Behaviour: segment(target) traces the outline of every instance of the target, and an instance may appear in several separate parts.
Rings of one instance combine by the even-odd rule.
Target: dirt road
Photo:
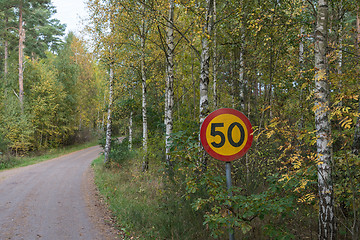
[[[23,239],[27,240],[44,239],[52,240],[101,239],[116,239],[116,234],[112,228],[105,223],[104,218],[106,219],[99,209],[99,200],[96,196],[90,168],[90,163],[98,156],[101,151],[99,147],[92,147],[87,149],[75,152],[58,158],[30,166],[7,171],[0,172],[0,240],[11,239],[17,240]]]

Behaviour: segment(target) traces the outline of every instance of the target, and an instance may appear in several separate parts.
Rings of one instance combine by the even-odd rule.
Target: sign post
[[[226,162],[226,181],[229,197],[232,197],[231,186],[231,162],[240,158],[248,151],[252,144],[253,138],[253,132],[251,124],[247,117],[242,113],[234,109],[226,108],[222,108],[211,113],[207,116],[202,124],[200,131],[200,139],[205,151],[211,156],[216,159]],[[229,229],[229,239],[234,240],[234,229]]]
[[[226,162],[226,183],[228,192],[228,196],[231,197],[232,197],[231,186],[232,186],[231,179],[231,162]],[[233,229],[230,225],[229,234],[229,240],[235,240],[234,235],[234,227]],[[230,203],[229,208],[231,208],[231,204]],[[229,213],[231,214],[230,211]]]

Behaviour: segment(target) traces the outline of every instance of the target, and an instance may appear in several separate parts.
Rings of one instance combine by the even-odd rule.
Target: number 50
[[[233,122],[229,127],[227,131],[227,134],[228,140],[231,146],[236,147],[240,147],[243,143],[245,139],[245,132],[243,126],[238,122]],[[212,146],[216,148],[220,148],[224,146],[226,141],[225,134],[221,131],[215,129],[218,128],[224,127],[224,123],[212,123],[211,126],[211,130],[210,135],[215,137],[216,136],[220,136],[220,141],[221,142],[217,143],[215,141],[211,143]],[[240,131],[240,140],[237,142],[234,141],[233,136],[233,130],[236,126]]]

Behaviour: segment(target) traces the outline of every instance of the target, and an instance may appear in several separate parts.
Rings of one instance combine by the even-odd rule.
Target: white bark
[[[214,110],[217,109],[218,100],[217,91],[217,66],[218,62],[217,49],[217,31],[215,25],[213,31],[214,31],[213,42],[213,100]],[[213,0],[213,22],[216,23],[217,12],[216,11],[216,0]]]
[[[200,84],[200,98],[199,105],[200,113],[199,118],[200,126],[209,113],[208,91],[209,79],[209,70],[210,60],[209,49],[210,51],[209,42],[213,28],[213,22],[211,18],[213,17],[213,0],[206,0],[207,7],[205,17],[205,23],[203,27],[202,45],[201,60]],[[207,156],[204,150],[201,160],[202,168],[204,172],[207,167]]]
[[[174,0],[169,0],[169,16],[167,26],[167,51],[166,55],[167,61],[167,70],[166,68],[167,76],[166,80],[165,99],[165,119],[164,117],[166,131],[165,136],[166,162],[170,168],[172,164],[171,162],[170,149],[172,143],[170,137],[172,133],[173,129],[173,112],[174,92],[173,88],[174,76],[174,68],[173,70],[174,64],[174,31],[173,27],[174,21]]]
[[[339,28],[339,32],[340,32],[338,43],[339,44],[338,61],[338,70],[337,72],[340,76],[342,73],[342,67],[343,59],[343,55],[342,46],[343,48],[342,41],[342,25],[340,24]],[[341,88],[341,84],[340,82],[340,86]]]
[[[23,76],[24,68],[23,70],[24,54],[24,47],[25,37],[25,30],[23,27],[23,12],[21,4],[19,7],[19,99],[22,111],[23,113],[24,95]]]
[[[234,61],[231,61],[230,64],[230,74],[229,74],[231,78],[230,80],[231,86],[231,104],[232,108],[235,108],[235,97],[237,100],[237,96],[234,95],[237,95],[236,90],[237,90],[235,85],[237,82],[235,78],[234,69],[235,67],[232,63],[236,61],[235,59],[236,57],[234,56]],[[230,59],[232,59],[233,57],[231,51],[230,54]]]
[[[352,191],[353,193],[353,214],[354,218],[353,223],[351,229],[352,239],[354,240],[359,239],[360,233],[360,214],[357,210],[356,200],[355,200],[357,195],[358,196],[356,187],[353,187]],[[352,153],[356,155],[359,155],[360,147],[360,115],[358,115],[356,123],[352,148]],[[357,19],[356,23],[357,27],[357,41],[356,45],[357,51],[358,56],[360,56],[360,8],[358,8],[357,11]],[[355,186],[351,178],[350,176],[350,182],[352,186]],[[358,109],[358,113],[360,114],[360,100],[359,102]],[[356,71],[359,72],[359,70]]]
[[[240,51],[239,56],[239,91],[240,105],[241,111],[245,112],[245,87],[246,85],[244,75],[245,69],[244,56],[245,38],[244,28],[242,25],[241,29],[242,33],[241,34]]]
[[[354,139],[353,141],[352,150],[353,154],[358,155],[359,155],[360,149],[360,114],[357,118],[357,121],[355,127]],[[357,14],[357,22],[356,20],[357,28],[357,42],[356,44],[358,56],[360,56],[360,9],[359,7]],[[360,101],[359,99],[358,113],[360,113]],[[359,70],[356,71],[359,73]]]
[[[318,0],[317,24],[315,34],[315,100],[315,124],[317,132],[317,136],[318,172],[319,204],[319,234],[318,236],[320,240],[324,239],[328,240],[335,239],[335,228],[334,205],[332,178],[331,176],[332,172],[331,139],[331,130],[329,117],[330,109],[329,99],[330,95],[328,79],[326,53],[328,37],[328,5],[327,0]]]
[[[360,6],[358,9],[357,15],[357,19],[356,23],[357,27],[357,52],[359,57],[360,53]]]
[[[148,169],[148,162],[147,158],[148,144],[148,134],[147,113],[147,85],[146,81],[145,64],[145,34],[146,36],[145,29],[145,21],[143,18],[142,23],[140,40],[141,42],[141,61],[140,65],[141,69],[142,87],[142,109],[143,131],[143,143],[144,159],[143,163],[142,170],[145,171]]]
[[[303,25],[300,30],[300,36],[299,53],[299,59],[300,71],[300,75],[301,79],[303,76],[303,72],[301,71],[303,71],[304,55],[304,39],[303,41],[304,33],[305,31]]]
[[[244,23],[245,23],[244,19],[246,19],[246,15],[244,1],[241,1],[242,10],[245,11],[242,13],[243,17],[240,23],[241,24],[240,29],[240,44],[239,63],[239,91],[240,105],[241,111],[245,112],[245,89],[246,85],[245,78],[245,63],[244,59],[245,51],[245,27]]]
[[[129,121],[129,148],[131,151],[132,147],[133,131],[133,111],[130,112]]]
[[[299,49],[299,53],[300,79],[299,83],[300,87],[301,87],[303,77],[303,72],[304,54],[304,38],[305,30],[303,25],[302,24],[300,31],[300,38]],[[301,88],[300,92],[300,97],[299,102],[300,100],[299,107],[299,108],[301,112],[302,111],[303,107],[303,89]],[[304,122],[303,118],[303,114],[300,112],[300,119],[299,120],[298,125],[298,129],[302,129],[304,124],[302,123]],[[303,5],[302,10],[304,13],[305,7],[305,0],[303,0]]]
[[[210,49],[209,48],[209,40],[212,33],[213,26],[213,22],[211,21],[213,8],[213,0],[206,0],[207,8],[205,19],[206,21],[203,27],[202,48],[201,57],[201,61],[200,84],[200,122],[200,126],[206,117],[209,113],[208,91],[209,77],[209,73],[210,57],[209,53]]]
[[[104,163],[105,163],[109,160],[109,156],[111,148],[111,144],[112,124],[112,113],[113,93],[113,80],[114,76],[112,67],[110,67],[109,80],[109,97],[108,110],[107,121],[106,136],[106,140],[104,154]]]
[[[4,52],[4,74],[5,82],[5,86],[7,85],[7,81],[8,67],[8,40],[7,35],[5,35]],[[5,23],[5,28],[7,28],[8,20],[8,19],[6,16]],[[7,30],[6,31],[7,33]]]

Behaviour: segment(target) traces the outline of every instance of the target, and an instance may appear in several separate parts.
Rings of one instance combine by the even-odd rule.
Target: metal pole
[[[226,183],[228,191],[228,196],[230,197],[232,196],[231,187],[232,186],[231,179],[231,162],[226,162]],[[234,235],[234,228],[231,228],[230,224],[229,227],[229,240],[235,240]],[[231,214],[230,210],[229,209],[229,214]],[[232,205],[228,206],[231,207],[231,206]]]

